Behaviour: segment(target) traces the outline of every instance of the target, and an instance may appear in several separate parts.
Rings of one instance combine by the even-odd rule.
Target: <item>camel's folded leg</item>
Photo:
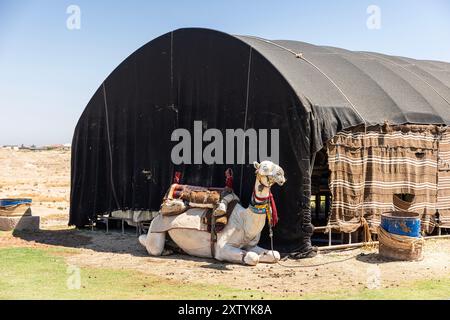
[[[155,256],[159,256],[163,254],[165,242],[166,235],[165,231],[160,233],[149,233],[146,235],[142,235],[139,237],[139,241],[147,250],[150,255]]]
[[[259,255],[259,262],[268,263],[275,263],[280,260],[280,255],[278,251],[267,250],[258,246],[252,246],[245,249],[251,252],[253,252]]]
[[[222,248],[218,249],[216,253],[215,258],[222,261],[226,261],[234,263],[241,263],[254,266],[259,262],[259,255],[253,252],[248,252],[232,246],[227,244],[222,247]]]

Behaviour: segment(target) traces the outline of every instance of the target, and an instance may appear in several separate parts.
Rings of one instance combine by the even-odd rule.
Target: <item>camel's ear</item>
[[[253,162],[254,168],[258,170],[260,166],[260,164],[256,161]]]

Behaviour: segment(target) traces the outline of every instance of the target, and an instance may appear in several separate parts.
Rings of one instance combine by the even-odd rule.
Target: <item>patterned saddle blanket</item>
[[[201,230],[210,232],[214,223],[214,230],[218,232],[222,231],[228,222],[229,217],[234,209],[235,205],[239,202],[239,198],[234,194],[231,188],[210,188],[188,185],[172,184],[165,196],[161,206],[160,213],[154,220],[151,227],[150,232],[165,232],[171,229],[178,228],[183,228]]]

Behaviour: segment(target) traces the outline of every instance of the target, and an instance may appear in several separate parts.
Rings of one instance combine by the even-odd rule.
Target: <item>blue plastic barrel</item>
[[[393,211],[381,214],[381,227],[388,232],[393,234],[406,236],[413,237],[420,237],[421,227],[420,215],[414,212],[400,211]]]
[[[20,205],[26,204],[30,204],[32,203],[32,199],[25,198],[21,198],[13,199],[9,198],[7,199],[0,199],[0,207],[4,207],[5,208]]]

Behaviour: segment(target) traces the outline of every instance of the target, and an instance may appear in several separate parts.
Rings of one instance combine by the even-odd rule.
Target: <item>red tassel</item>
[[[278,215],[276,206],[274,198],[271,192],[270,191],[269,198],[270,196],[271,207],[272,215],[272,219],[271,224],[273,228],[278,222]]]
[[[173,182],[175,184],[179,184],[181,179],[181,172],[177,171],[176,171],[174,175]]]
[[[225,186],[228,188],[233,189],[233,172],[231,168],[228,168],[225,172],[226,181],[225,182]]]

